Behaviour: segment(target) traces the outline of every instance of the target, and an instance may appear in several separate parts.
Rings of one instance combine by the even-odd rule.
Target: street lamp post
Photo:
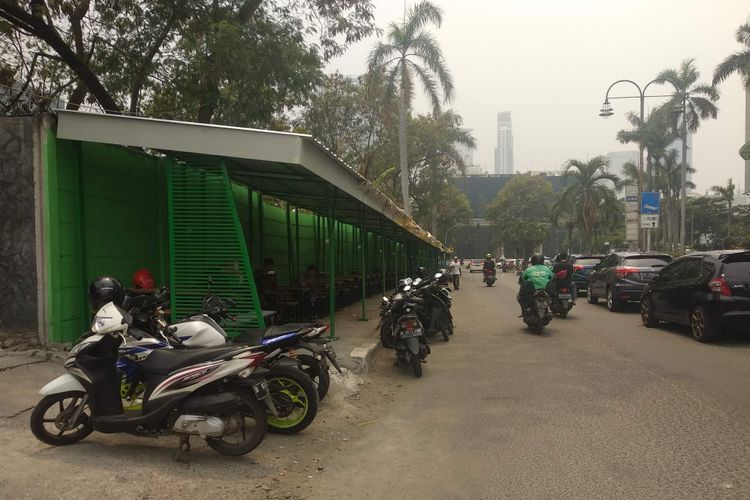
[[[639,113],[640,125],[642,128],[645,123],[645,97],[675,97],[672,95],[653,95],[649,96],[645,95],[647,88],[654,83],[658,83],[669,82],[678,93],[681,90],[675,82],[665,79],[655,79],[650,81],[642,88],[634,81],[627,79],[622,79],[614,82],[609,86],[605,94],[605,99],[601,109],[599,115],[605,119],[610,117],[615,114],[609,101],[611,99],[639,99],[640,109]],[[619,83],[629,83],[636,87],[639,95],[636,96],[609,97],[609,93],[612,88]],[[638,179],[639,201],[644,190],[643,173],[643,162],[644,146],[643,141],[639,141],[639,162]],[[646,228],[646,250],[650,251],[650,231]],[[683,136],[683,193],[685,188],[684,166],[685,136]],[[641,233],[641,238],[639,238],[639,249],[641,249],[643,237]],[[649,189],[653,189],[651,177],[649,179]],[[683,221],[684,219],[684,204],[683,206]]]

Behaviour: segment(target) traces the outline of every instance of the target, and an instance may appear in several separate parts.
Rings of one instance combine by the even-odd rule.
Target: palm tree
[[[673,251],[679,238],[678,228],[679,224],[679,207],[678,202],[681,190],[681,162],[678,161],[678,152],[674,149],[670,149],[664,153],[660,159],[656,169],[656,176],[655,183],[656,189],[662,193],[664,201],[662,209],[664,216],[664,230],[662,234],[664,243],[669,245]],[[686,180],[686,187],[689,189],[695,189],[695,184]],[[686,164],[686,173],[691,174],[696,170]]]
[[[746,143],[750,143],[750,21],[738,27],[735,35],[737,42],[744,45],[745,49],[729,56],[715,68],[712,83],[716,85],[722,82],[731,74],[736,73],[741,77],[743,85],[745,89],[746,97],[745,139]],[[745,191],[750,191],[750,160],[746,160],[745,165]]]
[[[561,192],[555,207],[555,211],[561,211],[570,205],[576,211],[589,251],[591,250],[592,235],[594,228],[608,213],[619,209],[612,185],[616,188],[621,184],[618,176],[607,171],[608,161],[605,156],[597,156],[586,162],[574,159],[569,160],[565,165],[564,175],[567,179],[567,185]]]
[[[643,124],[639,116],[633,113],[627,113],[626,117],[633,127],[631,130],[622,130],[617,133],[617,138],[622,144],[637,143],[642,154],[644,148],[647,152],[646,163],[648,182],[642,187],[653,189],[654,176],[653,169],[663,155],[665,150],[676,138],[669,126],[667,114],[661,108],[651,112]],[[640,177],[636,176],[636,180]]]
[[[407,149],[407,116],[412,104],[415,91],[415,79],[418,80],[430,101],[435,115],[440,111],[441,103],[446,103],[452,100],[454,89],[453,80],[445,62],[441,49],[433,36],[423,28],[430,23],[439,28],[442,22],[442,10],[427,0],[422,0],[410,7],[401,23],[392,22],[389,26],[385,42],[379,41],[373,49],[368,60],[370,71],[381,71],[385,76],[389,94],[394,95],[398,89],[399,99],[399,150],[401,177],[401,187],[404,210],[407,215],[411,214],[409,194],[408,154]],[[438,89],[442,88],[442,100]]]
[[[720,186],[716,185],[711,187],[711,189],[721,200],[727,204],[727,237],[729,238],[732,236],[731,231],[731,218],[736,186],[733,183],[731,177],[728,182],[727,186]]]
[[[633,186],[638,184],[639,172],[638,165],[630,161],[623,164],[622,170],[623,176],[621,180],[621,185],[624,186],[629,185]]]
[[[663,83],[668,80],[675,83],[678,89],[670,100],[663,105],[663,109],[670,111],[679,109],[681,114],[681,120],[686,117],[688,130],[693,133],[697,132],[701,121],[710,118],[716,119],[718,113],[718,109],[715,103],[719,98],[719,91],[712,85],[702,83],[696,84],[700,74],[694,63],[695,59],[690,58],[683,61],[678,69],[667,69],[660,72],[656,79]],[[683,113],[682,106],[683,99],[685,100],[686,108]]]

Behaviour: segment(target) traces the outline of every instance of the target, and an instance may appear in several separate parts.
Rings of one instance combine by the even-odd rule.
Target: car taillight
[[[727,282],[723,276],[722,276],[714,280],[709,281],[708,285],[711,291],[718,294],[722,296],[732,296],[731,290]]]
[[[574,271],[581,271],[585,268],[581,265],[574,265]]]
[[[628,275],[633,274],[639,272],[637,268],[631,267],[619,267],[615,268],[615,273],[616,273],[618,277],[623,278],[627,277]]]

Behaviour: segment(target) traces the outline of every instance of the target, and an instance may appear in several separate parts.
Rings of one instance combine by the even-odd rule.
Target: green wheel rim
[[[283,399],[283,404],[291,404],[294,408],[285,416],[276,417],[272,415],[268,416],[269,425],[279,428],[290,428],[296,426],[304,420],[308,412],[308,400],[303,388],[296,381],[283,377],[273,377],[268,380],[271,391],[271,396],[275,404]]]

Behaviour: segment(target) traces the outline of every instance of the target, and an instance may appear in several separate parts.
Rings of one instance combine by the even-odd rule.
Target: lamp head
[[[605,100],[600,111],[599,116],[605,118],[605,119],[611,117],[614,113],[611,105],[608,100]]]

